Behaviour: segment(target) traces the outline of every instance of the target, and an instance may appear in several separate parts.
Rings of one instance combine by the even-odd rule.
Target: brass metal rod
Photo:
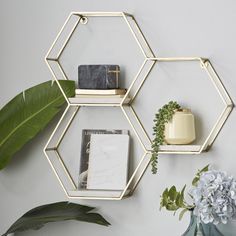
[[[59,38],[61,34],[68,22],[72,14],[70,14],[67,18],[65,22],[60,30],[52,44],[47,53],[45,58],[48,58],[50,53],[51,53],[52,50]]]
[[[127,19],[125,14],[123,14],[123,17],[125,21],[128,26],[128,27],[136,41],[136,42],[138,45],[143,54],[144,57],[147,58],[148,58],[148,54],[147,56],[146,53],[143,47],[138,39],[138,38],[135,33],[132,27]]]
[[[64,117],[66,114],[70,106],[68,105],[62,115],[55,128],[49,138],[49,139],[46,144],[44,148],[44,152],[45,151],[50,147],[48,147],[52,139],[57,131],[58,128],[64,119]],[[56,145],[55,148],[57,148]]]
[[[77,187],[70,173],[69,172],[69,171],[64,162],[58,150],[55,152],[59,160],[59,161],[63,168],[65,173],[66,173],[66,174],[72,185],[74,189],[77,189]]]
[[[53,148],[47,148],[44,150],[49,151],[56,151],[58,149],[55,147],[51,147]]]
[[[200,61],[203,59],[200,57],[158,57],[154,58],[149,58],[149,60],[155,60],[161,62],[171,62],[186,61]]]
[[[135,93],[131,99],[130,103],[132,103],[132,102],[136,97],[140,90],[143,85],[143,83],[144,83],[146,79],[149,75],[154,67],[154,66],[156,62],[154,61],[151,65],[151,66],[143,78],[143,79],[140,84]]]
[[[82,18],[80,17],[79,17],[77,22],[75,23],[70,32],[64,43],[59,52],[57,56],[58,60],[65,49],[74,32],[75,32],[75,30],[80,22]]]
[[[124,195],[126,191],[129,187],[133,180],[136,174],[139,169],[140,165],[141,166],[144,159],[146,155],[146,152],[145,152],[142,157],[140,161],[139,162],[138,166],[136,167],[134,172],[133,173],[126,186],[121,196],[120,195],[121,200]]]
[[[152,144],[152,141],[147,132],[144,126],[138,116],[132,105],[130,107],[131,111],[133,114],[137,122],[141,127],[141,129],[145,136],[148,141],[149,141],[150,145]]]
[[[219,133],[223,126],[227,118],[232,110],[232,108],[230,107],[225,107],[225,108],[218,119],[217,120],[212,129],[210,133],[206,139],[203,145],[201,150],[205,150],[208,146],[211,146]]]
[[[147,59],[145,59],[142,64],[140,68],[139,69],[139,70],[134,79],[131,83],[124,97],[121,102],[121,105],[123,105],[125,100],[128,96],[133,86],[139,77],[139,76],[141,73],[147,61]]]
[[[78,106],[76,110],[75,110],[71,116],[71,117],[67,123],[67,124],[60,137],[58,140],[56,147],[58,148],[61,143],[61,142],[68,130],[72,123],[72,122],[74,119],[79,110],[80,107]]]
[[[139,135],[136,129],[131,121],[124,108],[122,107],[124,106],[121,106],[121,110],[122,110],[125,116],[133,130],[136,135],[136,136],[138,139],[145,153],[146,151],[147,153],[147,151],[144,144],[143,144],[142,140]]]
[[[216,72],[209,59],[206,63],[208,64],[205,64],[204,62],[204,67],[207,72],[207,73],[210,78],[214,83],[213,83],[216,89],[221,97],[221,98],[226,105],[233,105],[232,99],[230,97],[219,76]]]
[[[59,60],[55,58],[51,58],[47,57],[46,60],[50,61],[54,61],[57,62]]]
[[[147,56],[150,57],[155,57],[155,55],[146,39],[146,38],[143,33],[139,25],[134,16],[132,16],[133,21],[134,19],[135,24],[134,24],[141,36],[146,46],[149,51],[151,56]]]
[[[49,69],[52,74],[54,79],[59,87],[60,90],[68,104],[69,104],[69,101],[65,93],[60,84],[54,71],[51,67],[47,60],[45,60],[46,63]]]
[[[51,167],[51,169],[52,169],[60,184],[66,195],[68,196],[67,190],[66,189],[59,175],[53,165],[48,155],[44,149],[44,153]]]
[[[145,158],[149,158],[149,160],[145,165],[142,171],[139,176],[136,180],[132,187],[132,189],[130,193],[132,195],[136,188],[138,184],[141,180],[141,179],[145,173],[147,168],[148,168],[149,164],[150,164],[151,158],[146,156]]]
[[[120,17],[124,14],[131,16],[132,15],[122,12],[72,12],[73,15],[79,15],[91,17],[114,17],[118,16]]]
[[[61,65],[60,61],[59,60],[57,61],[59,68],[59,69],[61,72],[61,73],[63,76],[65,80],[69,80],[69,79],[66,74],[65,71]]]

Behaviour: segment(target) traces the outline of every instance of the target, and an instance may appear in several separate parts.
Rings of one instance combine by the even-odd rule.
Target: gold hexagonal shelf
[[[90,18],[93,19],[99,17],[107,18],[110,17],[116,18],[118,17],[122,19],[127,27],[139,49],[143,57],[143,61],[134,79],[131,83],[128,90],[132,87],[134,87],[135,82],[140,79],[147,77],[152,67],[156,62],[148,59],[155,57],[155,56],[150,47],[134,17],[130,14],[122,12],[72,12],[68,17],[49,50],[45,58],[46,63],[58,85],[68,104],[73,105],[85,105],[89,106],[91,103],[80,103],[79,99],[71,98],[67,98],[63,90],[58,81],[58,80],[63,79],[67,80],[69,79],[60,61],[60,59],[75,31],[79,25],[84,25],[89,24]],[[130,101],[125,98],[117,103],[111,104],[109,105],[118,106]],[[100,104],[102,106],[106,106],[110,104]]]
[[[197,145],[190,145],[182,149],[181,144],[176,150],[176,146],[173,150],[165,145],[161,147],[160,153],[177,154],[198,154],[209,149],[229,115],[233,107],[233,103],[229,96],[220,79],[209,60],[198,57],[176,58],[160,58],[155,56],[145,38],[134,17],[130,14],[122,12],[72,12],[67,19],[52,45],[47,54],[45,60],[53,76],[66,100],[68,105],[45,147],[44,151],[53,170],[66,194],[70,198],[93,199],[119,200],[132,194],[143,175],[150,161],[151,147],[151,140],[145,128],[134,109],[132,104],[155,64],[163,61],[167,62],[180,61],[198,61],[207,74],[217,91],[224,104],[224,108],[220,116],[204,142],[201,146]],[[61,56],[77,27],[81,24],[85,25],[89,22],[90,18],[95,18],[97,17],[119,17],[123,19],[136,42],[143,56],[143,62],[136,75],[130,85],[125,96],[118,103],[102,103],[98,102],[90,103],[82,103],[66,96],[58,81],[60,79],[64,79],[69,80],[59,60]],[[122,111],[142,149],[143,154],[130,176],[126,186],[124,190],[111,196],[97,191],[95,195],[89,195],[80,191],[72,176],[68,167],[59,150],[59,148],[80,108],[81,107],[116,107]],[[65,39],[62,39],[64,35]]]
[[[70,136],[70,130],[73,129],[73,124],[76,116],[80,116],[78,112],[82,108],[79,106],[74,106],[68,105],[55,129],[50,138],[44,150],[46,156],[50,164],[62,187],[66,194],[69,198],[90,199],[116,200],[120,200],[128,196],[132,195],[147,166],[148,166],[149,160],[148,154],[135,130],[132,126],[129,132],[132,139],[132,144],[136,143],[135,147],[136,149],[138,144],[140,148],[140,158],[136,160],[136,164],[132,163],[133,169],[132,167],[132,172],[130,171],[126,187],[122,190],[116,191],[103,190],[105,191],[95,190],[88,190],[79,188],[78,183],[78,176],[75,177],[75,174],[71,172],[74,167],[78,165],[76,155],[77,157],[78,150],[76,151],[72,148],[70,148],[71,155],[71,159],[69,156],[65,156],[60,148],[67,134]],[[124,116],[124,121],[126,122],[128,127],[130,127],[130,125]],[[118,108],[110,108],[113,109],[118,109],[123,115],[122,109]],[[136,153],[132,152],[131,160]],[[79,128],[77,123],[74,125]],[[79,118],[78,123],[82,120]],[[92,105],[88,108],[91,109]],[[104,118],[99,120],[105,120]],[[72,161],[70,160],[72,159],[76,159]],[[85,118],[85,123],[87,121]],[[103,116],[103,113],[100,114]],[[86,115],[86,119],[88,116]]]
[[[141,126],[135,116],[131,114],[128,118],[127,113],[129,110],[129,100],[133,98],[131,96],[127,102],[126,97],[121,99],[120,102],[114,103],[102,103],[98,102],[90,103],[79,102],[73,98],[68,98],[65,94],[58,80],[63,79],[69,80],[59,60],[63,53],[77,27],[81,24],[86,25],[89,21],[91,17],[121,17],[124,21],[135,40],[143,56],[143,61],[137,73],[131,83],[128,89],[130,96],[131,94],[131,88],[134,88],[137,81],[145,79],[148,75],[156,61],[148,60],[155,57],[135,19],[132,15],[122,12],[72,12],[67,19],[52,45],[45,58],[46,63],[66,100],[68,105],[45,147],[44,151],[50,164],[62,187],[66,194],[70,198],[89,199],[120,200],[132,194],[149,164],[150,158],[142,140],[138,133]],[[96,191],[92,194],[79,190],[77,185],[65,160],[59,150],[61,144],[72,124],[78,112],[80,107],[116,107],[120,108],[133,132],[141,147],[143,154],[141,158],[137,160],[137,164],[130,175],[124,190],[115,193],[107,191],[107,194],[102,191]]]
[[[155,61],[156,63],[167,62],[187,62],[191,61],[200,63],[200,67],[206,72],[209,78],[221,99],[223,103],[223,110],[210,131],[210,132],[204,141],[201,145],[161,145],[159,153],[166,154],[199,154],[204,151],[208,151],[216,138],[232,110],[234,105],[228,93],[216,71],[212,65],[209,59],[198,57],[176,57],[171,58],[171,57],[166,58],[150,58],[149,60]],[[142,137],[143,144],[148,152],[151,153],[151,146],[152,142],[151,138],[148,134],[147,130],[142,123],[139,117],[132,104],[135,100],[135,99],[142,87],[147,78],[145,76],[138,84],[134,94],[135,94],[130,102],[131,112],[127,112],[127,118],[130,119],[133,115],[140,124],[139,131],[139,136]],[[126,96],[129,96],[129,91],[132,91],[132,86],[128,92],[127,92]]]

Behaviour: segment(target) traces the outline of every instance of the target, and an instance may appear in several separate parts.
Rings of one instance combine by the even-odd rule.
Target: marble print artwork
[[[113,134],[92,134],[91,137],[90,149],[89,164],[88,172],[87,189],[108,190],[122,190],[125,188],[127,181],[128,161],[129,149],[129,135]]]

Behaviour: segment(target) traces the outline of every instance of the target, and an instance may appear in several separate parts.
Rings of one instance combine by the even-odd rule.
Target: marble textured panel
[[[117,65],[80,65],[78,68],[78,84],[80,89],[114,89],[119,88],[119,83],[120,67]]]
[[[123,190],[127,183],[128,166],[129,146],[129,135],[125,135],[115,134],[111,135],[107,134],[92,134],[91,136],[90,151],[88,172],[87,189],[112,190]]]

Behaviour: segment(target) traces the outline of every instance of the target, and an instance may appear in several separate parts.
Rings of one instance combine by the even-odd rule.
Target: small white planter
[[[195,127],[194,116],[189,109],[176,110],[171,121],[165,124],[165,140],[167,144],[183,144],[188,144],[192,143],[195,139],[196,138],[195,131]]]

